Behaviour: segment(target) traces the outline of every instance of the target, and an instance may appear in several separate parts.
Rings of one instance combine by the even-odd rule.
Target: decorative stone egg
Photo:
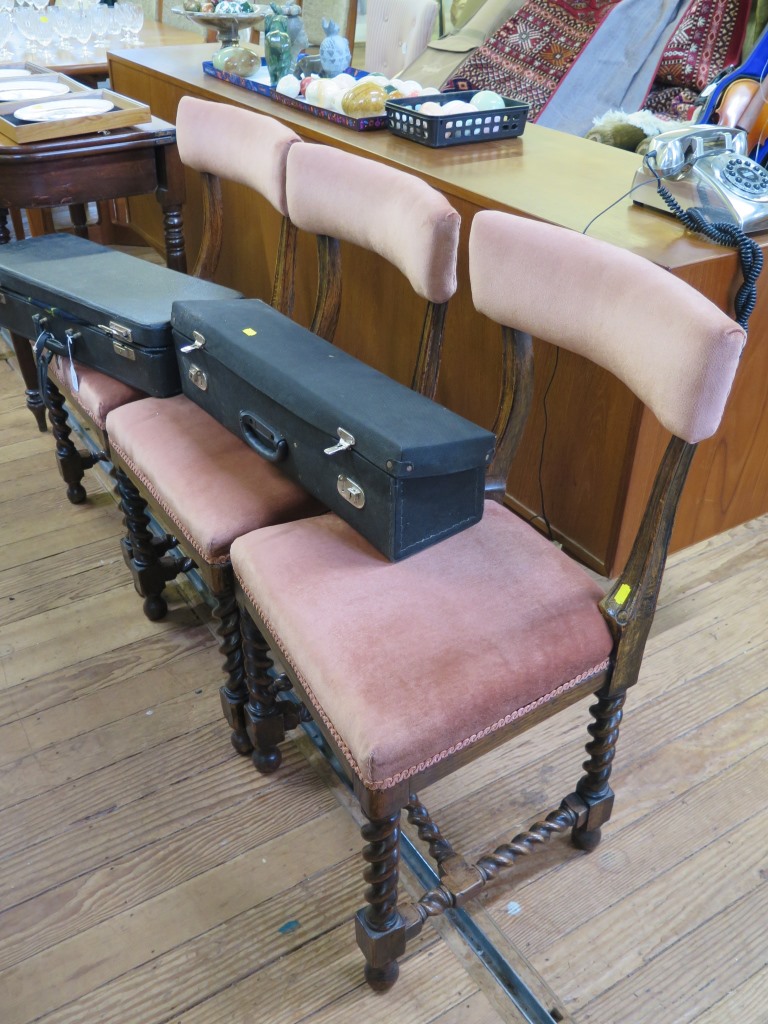
[[[362,117],[384,114],[386,101],[389,97],[385,87],[377,82],[365,80],[345,93],[342,102],[343,112],[349,116]]]
[[[335,76],[333,80],[341,91],[345,91],[358,83],[354,76],[346,72],[343,72]]]
[[[470,113],[477,109],[467,102],[460,100],[452,100],[442,106],[442,113],[446,115],[456,115]]]
[[[240,76],[249,76],[260,63],[260,57],[253,51],[245,47],[235,45],[217,50],[214,54],[212,60],[215,68]]]
[[[419,112],[425,115],[440,115],[443,111],[442,105],[433,101],[427,101],[418,107]]]
[[[299,79],[294,75],[290,74],[282,77],[278,82],[276,86],[276,91],[291,98],[298,98],[300,87]]]
[[[306,92],[312,82],[317,80],[317,76],[308,76],[300,80],[300,95],[306,99]]]
[[[496,92],[489,90],[483,90],[476,93],[471,101],[474,106],[477,110],[488,110],[502,108],[504,105],[503,98]]]
[[[421,89],[421,95],[438,95],[440,91],[438,88],[432,86],[428,86]]]
[[[319,78],[311,80],[304,94],[306,101],[312,105],[326,108],[330,106],[332,100],[338,91],[338,87],[334,85],[333,80],[326,78]]]

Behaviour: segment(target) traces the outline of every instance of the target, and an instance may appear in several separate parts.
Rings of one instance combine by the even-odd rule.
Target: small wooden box
[[[28,100],[4,104],[0,110],[0,135],[15,143],[24,143],[91,133],[148,122],[152,116],[147,105],[107,89],[92,90],[81,87],[77,92],[77,99],[105,99],[111,101],[114,109],[102,113],[53,121],[33,122],[18,121],[13,115],[15,111],[31,104]],[[65,96],[39,100],[39,102],[57,102],[75,98]]]

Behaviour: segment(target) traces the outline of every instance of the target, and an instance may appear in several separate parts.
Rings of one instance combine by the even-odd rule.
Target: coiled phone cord
[[[746,330],[757,300],[757,281],[763,266],[763,254],[760,246],[738,226],[727,222],[708,223],[705,219],[702,212],[695,207],[685,211],[664,185],[661,177],[649,161],[650,153],[645,156],[645,163],[649,170],[657,179],[657,191],[673,214],[691,231],[697,233],[722,246],[737,249],[743,278],[743,282],[734,299],[735,320]]]

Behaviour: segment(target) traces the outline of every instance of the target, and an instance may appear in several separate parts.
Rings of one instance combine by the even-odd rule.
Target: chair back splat
[[[177,142],[181,159],[186,166],[199,172],[203,183],[203,222],[202,245],[192,273],[211,280],[218,264],[223,238],[223,207],[221,193],[221,179],[241,184],[261,194],[282,216],[270,304],[288,316],[293,311],[296,231],[288,216],[286,193],[286,166],[288,153],[299,137],[272,118],[230,106],[183,96],[177,109]]]
[[[291,223],[317,237],[319,290],[310,330],[331,341],[337,328],[342,299],[340,242],[347,242],[380,255],[404,273],[415,293],[427,302],[411,387],[433,398],[436,388],[447,303],[457,288],[456,269],[460,216],[442,195],[417,177],[364,158],[329,147],[315,145],[293,148],[288,159],[286,192]]]
[[[277,699],[264,659],[269,647],[277,653],[293,688],[349,776],[367,821],[363,829],[367,905],[357,913],[356,928],[370,986],[385,990],[397,979],[397,960],[428,918],[462,905],[522,858],[541,848],[555,834],[568,832],[578,849],[594,850],[614,805],[610,779],[627,688],[637,682],[645,641],[653,618],[676,506],[696,444],[717,430],[745,341],[744,330],[694,289],[639,256],[573,232],[502,213],[484,212],[475,215],[469,241],[470,278],[475,306],[502,327],[503,389],[496,422],[500,433],[497,460],[489,473],[491,497],[498,497],[530,398],[531,336],[573,351],[619,376],[673,434],[660,468],[628,564],[608,592],[536,529],[490,499],[480,523],[394,565],[386,561],[346,524],[331,514],[258,531],[238,539],[230,549],[242,619],[253,737],[266,771],[278,765],[284,698]],[[595,694],[583,771],[572,792],[525,830],[469,864],[452,847],[415,792],[589,694]],[[437,862],[441,883],[417,900],[398,904],[399,828],[403,808]]]

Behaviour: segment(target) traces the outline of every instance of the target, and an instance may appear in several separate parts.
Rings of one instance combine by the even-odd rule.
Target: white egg
[[[401,83],[401,90],[407,95],[420,95],[423,91],[420,83],[413,80],[406,80]]]
[[[344,72],[333,77],[333,80],[342,91],[352,87],[356,84],[356,79],[349,73]]]
[[[307,89],[307,98],[310,103],[321,107],[333,109],[338,94],[342,91],[335,83],[333,79],[320,78]],[[312,90],[312,98],[310,98],[310,90]]]
[[[440,90],[436,87],[429,86],[421,88],[421,95],[434,95],[439,94]]]
[[[419,112],[425,115],[440,115],[443,111],[443,107],[438,103],[433,101],[429,101],[422,104],[417,108]]]
[[[456,115],[470,113],[476,110],[470,103],[460,100],[452,100],[442,106],[442,113],[448,115]]]
[[[496,92],[489,90],[483,90],[476,93],[471,101],[478,110],[501,109],[504,105],[502,97]]]
[[[318,105],[318,96],[321,82],[324,81],[319,78],[313,78],[307,86],[304,92],[304,97],[309,104]]]
[[[293,75],[286,75],[279,80],[276,86],[277,92],[292,98],[296,98],[299,93],[299,79]]]

